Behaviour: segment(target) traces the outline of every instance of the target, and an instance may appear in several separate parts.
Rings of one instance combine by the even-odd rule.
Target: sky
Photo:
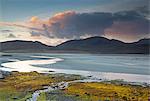
[[[111,39],[115,39],[120,40],[126,42],[133,42],[139,40],[143,38],[149,38],[150,35],[149,30],[149,22],[150,18],[148,13],[148,6],[149,0],[0,0],[0,42],[12,40],[20,40],[39,41],[45,44],[50,45],[55,45],[59,44],[68,40],[85,38],[94,36],[98,36],[105,37]]]

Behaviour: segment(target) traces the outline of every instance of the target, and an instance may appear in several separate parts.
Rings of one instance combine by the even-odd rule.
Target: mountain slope
[[[16,41],[11,41],[1,42],[0,45],[0,51],[5,52],[43,52],[51,49],[52,47],[53,46],[48,46],[39,42],[35,41],[36,42],[31,41],[27,41],[15,40]]]
[[[114,39],[110,40],[106,38],[100,37],[92,37],[90,38],[77,40],[73,40],[67,41],[59,45],[55,46],[48,46],[39,42],[25,41],[18,41],[20,40],[13,41],[1,42],[0,45],[1,45],[0,50],[2,52],[63,52],[67,53],[74,52],[93,53],[110,54],[149,54],[149,45],[150,39],[142,39],[137,42],[129,43],[125,43]]]
[[[92,53],[112,53],[110,54],[121,53],[119,54],[124,53],[130,53],[145,54],[149,53],[149,39],[143,39],[137,42],[133,43],[126,43],[116,40],[113,39],[111,40],[101,37],[92,37],[90,38],[78,40],[73,40],[65,42],[57,46],[57,49],[61,50],[80,51],[84,51]]]

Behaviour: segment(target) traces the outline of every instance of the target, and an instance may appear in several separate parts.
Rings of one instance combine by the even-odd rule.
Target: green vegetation
[[[69,86],[64,92],[67,94],[75,95],[81,98],[82,100],[87,101],[106,101],[104,100],[111,101],[117,100],[122,101],[148,101],[148,99],[150,88],[148,87],[135,86],[129,85],[122,85],[110,84],[102,82],[100,83],[74,83]]]
[[[46,101],[46,95],[44,91],[43,93],[41,93],[37,100],[38,101]]]
[[[39,97],[38,96],[38,101],[48,101],[46,100],[55,101],[66,101],[64,100],[71,101],[112,101],[116,100],[123,101],[148,101],[148,96],[150,92],[150,87],[135,86],[127,84],[121,84],[122,81],[118,81],[113,80],[115,81],[104,82],[96,83],[71,83],[68,88],[62,90],[58,90],[46,92],[41,93]],[[33,92],[37,90],[43,89],[44,86],[50,86],[53,84],[51,83],[56,83],[64,81],[71,81],[75,80],[84,79],[84,78],[78,75],[60,74],[42,74],[35,72],[28,72],[30,73],[22,72],[13,72],[8,76],[3,79],[0,80],[0,101],[24,101],[29,98],[31,98]]]
[[[64,93],[64,92],[60,90],[56,90],[54,91],[46,92],[46,99],[49,101],[79,101],[81,100],[74,95],[69,95]],[[45,99],[44,101],[46,101]]]
[[[4,79],[0,80],[0,101],[24,101],[29,98],[30,98],[32,93],[36,90],[42,89],[44,85],[45,86],[49,86],[53,83],[57,83],[63,81],[70,81],[74,80],[81,79],[81,76],[75,75],[59,74],[42,74],[35,72],[28,72],[30,73],[24,72],[12,72],[12,74],[8,76]],[[44,95],[43,93],[40,97],[40,99],[44,99]]]

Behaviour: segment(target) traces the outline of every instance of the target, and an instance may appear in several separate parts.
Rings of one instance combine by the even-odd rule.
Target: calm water
[[[92,72],[95,73],[99,72],[110,73],[128,74],[141,75],[145,75],[149,76],[150,74],[150,60],[149,55],[124,55],[104,55],[98,54],[100,55],[86,54],[26,54],[20,54],[15,53],[17,54],[12,53],[14,54],[9,54],[12,56],[1,56],[0,61],[1,66],[0,68],[1,70],[12,71],[16,70],[21,71],[40,71],[59,70],[59,72],[63,71],[68,72],[74,71],[74,73],[82,71],[84,71],[88,73]]]
[[[51,55],[49,56],[58,57],[64,59],[64,61],[59,62],[55,64],[47,65],[43,66],[45,67],[50,68],[69,69],[82,70],[93,71],[106,72],[123,73],[140,74],[150,74],[150,69],[149,56],[143,55],[98,55],[80,54],[65,54],[61,55]]]

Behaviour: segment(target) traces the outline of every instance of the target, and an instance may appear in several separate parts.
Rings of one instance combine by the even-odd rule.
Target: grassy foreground
[[[57,83],[63,81],[70,81],[74,80],[81,79],[80,76],[76,75],[57,74],[42,74],[35,72],[26,73],[20,72],[12,72],[12,74],[8,76],[4,79],[0,80],[0,101],[24,101],[29,98],[30,98],[32,93],[36,90],[43,89],[43,86],[49,86],[53,83]]]
[[[38,101],[148,101],[149,92],[150,88],[148,87],[134,86],[127,84],[129,85],[123,85],[112,83],[100,82],[102,83],[73,83],[69,85],[69,87],[63,90],[51,91],[52,92],[43,93],[39,96]],[[24,73],[17,72],[13,72],[8,76],[1,80],[0,81],[0,101],[24,101],[29,98],[31,97],[32,93],[36,90],[43,89],[43,86],[49,86],[53,83],[57,83],[63,81],[70,81],[75,80],[82,79],[82,77],[78,75],[60,74],[41,74],[36,72]]]
[[[66,94],[70,94],[78,96],[83,100],[81,101],[148,101],[148,97],[150,93],[150,88],[148,87],[135,86],[129,85],[123,85],[109,84],[102,82],[100,83],[76,83],[72,84],[64,91]]]

